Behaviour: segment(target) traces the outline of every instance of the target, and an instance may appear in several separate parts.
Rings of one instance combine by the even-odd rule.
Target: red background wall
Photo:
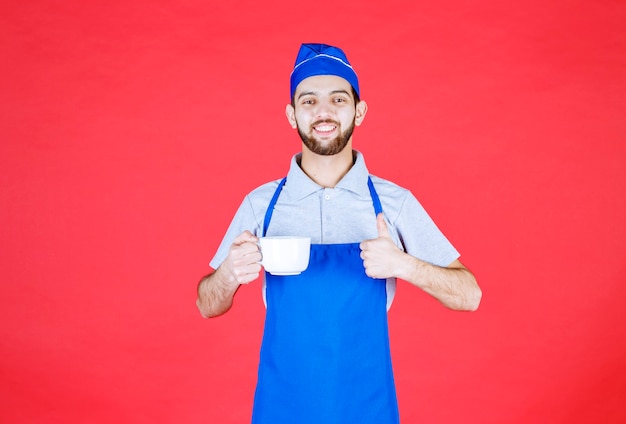
[[[463,261],[477,276],[485,295],[478,313],[449,312],[417,289],[402,283],[390,314],[392,346],[403,423],[523,423],[624,422],[626,418],[625,216],[626,160],[626,4],[615,1],[464,2],[460,1],[320,2],[92,1],[42,0],[33,2],[4,2],[0,8],[0,271],[0,420],[4,423],[202,423],[243,423],[249,421],[263,319],[259,280],[241,290],[229,315],[205,322],[195,310],[195,288],[244,194],[259,184],[284,175],[300,141],[284,119],[289,74],[300,42],[324,42],[343,46],[359,73],[363,96],[371,107],[366,122],[355,132],[355,147],[364,153],[371,172],[410,188],[461,252]]]

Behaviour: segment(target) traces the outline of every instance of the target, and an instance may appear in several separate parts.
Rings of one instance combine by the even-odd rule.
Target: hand
[[[377,217],[378,238],[364,241],[360,245],[363,262],[366,274],[371,277],[383,279],[397,276],[398,269],[402,264],[402,260],[405,254],[396,245],[391,238],[383,215],[381,212]]]
[[[258,278],[260,273],[261,267],[260,263],[262,256],[258,244],[258,238],[246,230],[235,238],[230,248],[229,253],[222,266],[220,267],[226,275],[227,281],[231,284],[246,284],[251,282]]]

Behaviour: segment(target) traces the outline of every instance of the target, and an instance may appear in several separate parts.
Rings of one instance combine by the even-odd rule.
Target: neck
[[[340,180],[345,176],[354,164],[354,159],[352,149],[350,143],[339,153],[331,156],[324,156],[316,154],[310,151],[303,146],[301,161],[300,166],[304,173],[316,183],[321,186],[327,188],[334,188]]]

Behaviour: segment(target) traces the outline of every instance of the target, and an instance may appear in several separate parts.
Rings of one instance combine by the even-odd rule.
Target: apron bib
[[[365,273],[358,243],[343,244],[312,244],[308,269],[296,276],[277,276],[266,273],[266,316],[252,420],[252,424],[344,424],[349,423],[370,424],[394,424],[399,422],[399,417],[390,354],[386,302],[386,281],[368,277]],[[284,178],[270,203],[266,216],[263,235],[268,227],[275,204],[285,182]],[[374,218],[382,209],[370,179],[369,184],[375,211]]]

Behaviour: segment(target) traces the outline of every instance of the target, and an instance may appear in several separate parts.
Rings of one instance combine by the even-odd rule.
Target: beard
[[[355,127],[355,121],[353,120],[350,126],[343,132],[341,132],[341,128],[338,122],[325,120],[314,123],[311,127],[312,128],[323,123],[329,123],[337,126],[341,133],[335,138],[326,143],[319,142],[315,137],[305,133],[299,124],[297,127],[298,132],[305,146],[312,152],[319,155],[326,156],[336,155],[344,149],[350,140]]]

